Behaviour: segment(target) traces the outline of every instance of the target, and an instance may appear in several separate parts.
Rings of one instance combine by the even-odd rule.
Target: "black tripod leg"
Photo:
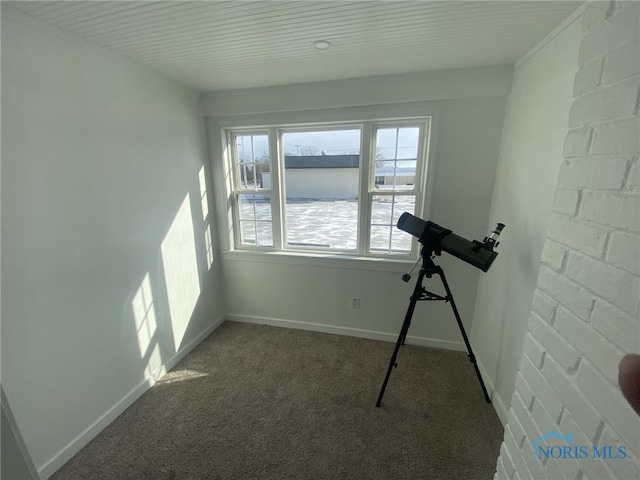
[[[399,341],[400,341],[401,345],[405,345],[407,335],[411,324],[413,313],[415,309],[416,304],[423,292],[422,284],[425,274],[425,272],[421,270],[419,276],[415,285],[414,290],[410,299],[410,304],[405,317],[406,329],[403,322],[403,328],[401,329]]]
[[[399,340],[401,344],[401,345],[405,345],[406,339],[411,323],[411,319],[410,319],[406,326],[406,328],[401,329],[400,337]]]
[[[396,359],[400,346],[404,344],[415,308],[417,302],[422,291],[422,283],[425,271],[421,270],[418,278],[403,322],[402,327],[395,346],[382,387],[377,400],[376,407],[380,407],[383,396],[393,368],[396,366]]]
[[[438,266],[438,273],[441,279],[455,316],[461,333],[463,337],[468,353],[469,358],[473,365],[481,386],[486,402],[491,404],[491,400],[486,389],[473,352],[455,303],[442,269]]]

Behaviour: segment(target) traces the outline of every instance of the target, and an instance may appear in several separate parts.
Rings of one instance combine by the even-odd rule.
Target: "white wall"
[[[499,256],[489,272],[480,279],[471,339],[475,346],[479,364],[492,386],[495,407],[504,424],[513,388],[539,268],[541,254],[551,215],[551,210],[559,168],[562,162],[562,148],[567,128],[581,27],[579,19],[575,14],[514,68],[513,85],[507,103],[503,135],[492,206],[491,218],[506,224],[498,249]]]
[[[580,50],[575,56],[578,65],[568,123],[570,128],[562,151],[564,156],[557,182],[551,218],[518,372],[496,475],[498,479],[551,478],[590,479],[637,478],[640,474],[640,419],[623,397],[618,386],[618,365],[624,353],[640,353],[640,331],[638,293],[640,289],[640,194],[638,98],[640,94],[640,5],[636,2],[592,2],[586,9],[582,22]],[[579,448],[584,454],[578,459],[552,451],[552,457],[535,462],[532,442],[551,432],[571,436],[573,444],[559,442],[560,447]],[[595,459],[594,447],[613,454]],[[624,450],[626,458],[618,458],[620,449]],[[542,442],[544,448],[554,443]]]
[[[396,102],[404,102],[411,108],[424,101],[432,111],[437,112],[434,124],[433,191],[428,209],[431,219],[468,238],[483,238],[490,224],[489,213],[503,121],[505,99],[510,87],[511,68],[501,68],[473,69],[293,86],[206,94],[204,98],[209,127],[214,175],[220,219],[228,217],[228,200],[224,195],[224,172],[221,160],[220,126],[242,124],[267,125],[272,122],[320,121],[358,114],[352,112],[364,110],[369,114],[384,114],[385,108]],[[221,228],[221,243],[227,251],[223,255],[229,318],[392,340],[397,337],[413,285],[402,282],[400,277],[409,267],[411,263],[295,256],[248,254],[230,251],[227,233],[229,224]],[[411,342],[448,348],[465,349],[449,305],[432,303],[419,305],[409,336]],[[442,256],[441,260],[465,323],[470,327],[480,271],[451,257]],[[350,297],[361,297],[361,308],[355,311],[350,308]],[[430,288],[442,292],[442,286],[434,281]]]
[[[217,325],[225,310],[217,259],[209,269],[211,256],[208,228],[214,224],[202,109],[199,94],[185,87],[18,16],[3,11],[2,32],[2,384],[27,447],[43,479],[50,475],[148,387],[149,383]]]

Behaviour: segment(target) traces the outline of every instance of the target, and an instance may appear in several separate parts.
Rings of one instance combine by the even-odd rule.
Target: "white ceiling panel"
[[[3,1],[2,6],[137,62],[202,91],[210,91],[415,72],[451,68],[512,64],[541,40],[580,5],[581,1],[347,1],[268,1],[229,1]],[[333,46],[323,51],[315,50],[313,42],[327,40]]]

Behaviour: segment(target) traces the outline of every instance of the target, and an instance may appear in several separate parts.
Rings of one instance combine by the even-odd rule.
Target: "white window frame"
[[[280,199],[280,205],[282,233],[282,241],[280,250],[284,251],[350,255],[362,255],[359,248],[360,242],[360,238],[359,223],[356,229],[356,249],[340,249],[328,247],[309,247],[294,245],[289,245],[286,240],[286,200],[286,190],[284,156],[284,150],[282,149],[282,153],[278,158],[280,177],[281,192]],[[364,124],[361,122],[349,122],[345,123],[315,124],[300,126],[281,127],[277,129],[278,134],[277,138],[279,147],[283,145],[283,136],[285,133],[298,132],[306,132],[340,130],[360,130],[360,160],[358,170],[358,218],[360,218],[360,208],[362,191],[360,183],[361,183],[363,163],[362,159],[363,157],[362,153],[364,141]]]
[[[223,171],[228,172],[233,171],[232,134],[269,134],[271,190],[246,191],[246,193],[270,194],[273,231],[273,247],[240,244],[237,206],[233,200],[238,192],[234,191],[234,182],[225,182],[227,199],[232,200],[232,214],[226,217],[230,223],[225,230],[229,233],[226,251],[234,252],[292,254],[297,256],[318,257],[325,255],[336,258],[355,258],[398,261],[412,260],[418,257],[419,247],[417,240],[412,238],[411,252],[407,254],[370,253],[371,202],[374,195],[381,195],[375,189],[375,155],[370,155],[375,146],[374,126],[376,131],[382,128],[409,126],[420,126],[421,139],[418,149],[418,158],[423,160],[417,162],[414,189],[401,191],[394,194],[415,195],[415,215],[424,218],[429,217],[435,147],[438,119],[438,106],[428,102],[322,110],[310,112],[297,112],[235,116],[230,119],[218,118],[215,127],[221,134],[222,143]],[[286,200],[284,193],[284,153],[282,149],[282,132],[351,128],[361,128],[361,142],[359,174],[357,248],[353,250],[310,248],[286,245],[284,211]],[[387,115],[379,114],[387,111]]]
[[[240,215],[239,201],[238,200],[241,195],[262,195],[270,198],[272,208],[271,215],[272,231],[275,230],[273,223],[275,216],[273,212],[273,189],[243,188],[240,180],[240,176],[239,164],[234,160],[239,158],[238,153],[237,144],[235,140],[236,136],[255,136],[262,135],[267,136],[269,144],[269,162],[270,176],[272,171],[273,158],[271,154],[271,142],[270,131],[265,129],[253,129],[249,130],[239,130],[229,131],[227,136],[230,162],[229,169],[232,178],[231,183],[232,196],[231,194],[233,221],[233,227],[234,243],[237,249],[255,248],[260,250],[266,248],[274,248],[258,245],[258,232],[257,221],[253,220],[255,224],[256,246],[242,245],[242,239]]]
[[[419,119],[412,119],[389,121],[380,121],[370,122],[373,129],[371,133],[371,146],[375,147],[377,140],[377,131],[384,129],[415,127],[419,128],[419,142],[417,146],[415,182],[412,189],[375,190],[375,151],[370,153],[368,165],[369,170],[367,174],[368,180],[367,190],[368,194],[367,205],[367,216],[366,231],[361,232],[366,235],[362,255],[376,257],[415,257],[417,253],[417,243],[413,240],[410,254],[386,253],[372,253],[370,244],[371,236],[373,197],[378,196],[388,196],[392,197],[403,196],[413,196],[415,200],[415,209],[414,214],[419,216],[423,209],[426,190],[426,172],[429,161],[428,154],[428,146],[430,130],[431,118],[426,117]]]

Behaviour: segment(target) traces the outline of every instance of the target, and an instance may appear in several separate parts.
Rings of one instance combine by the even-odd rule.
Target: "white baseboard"
[[[508,409],[503,401],[501,397],[496,394],[495,386],[491,378],[482,364],[476,356],[476,361],[479,369],[492,402],[492,404],[503,426],[506,426],[508,413]]]
[[[312,331],[377,340],[392,342],[396,342],[398,337],[398,333],[390,333],[330,325],[274,318],[234,314],[228,314],[224,317],[230,321],[259,324]],[[466,351],[464,343],[423,337],[419,337],[408,335],[406,341],[407,344],[457,351]]]
[[[196,337],[134,388],[112,407],[100,417],[96,421],[50,459],[37,469],[40,478],[44,480],[51,476],[121,414],[139,398],[165,374],[169,371],[209,335],[224,322],[225,318],[221,316]]]
[[[507,422],[508,413],[509,407],[507,407],[500,396],[495,395],[493,399],[492,398],[492,403],[497,414],[503,426],[506,426]]]

